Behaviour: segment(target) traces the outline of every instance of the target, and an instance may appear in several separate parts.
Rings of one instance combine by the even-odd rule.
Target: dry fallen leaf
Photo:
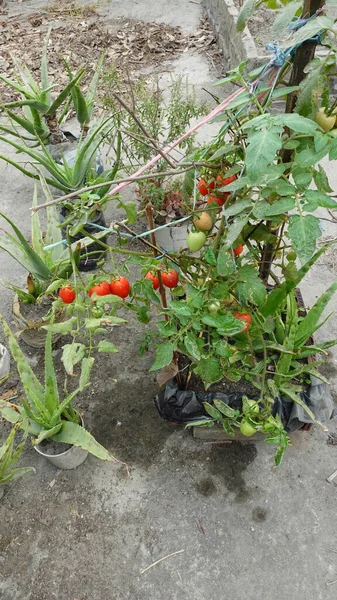
[[[177,375],[178,371],[178,367],[173,361],[172,363],[159,371],[157,375],[157,382],[160,387],[164,386],[171,378]]]

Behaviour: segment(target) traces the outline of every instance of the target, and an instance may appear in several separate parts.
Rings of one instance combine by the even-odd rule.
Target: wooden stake
[[[154,210],[153,211],[153,206],[150,201],[145,208],[145,213],[147,218],[149,230],[155,229],[153,214]],[[160,269],[157,273],[159,282],[159,287],[161,299],[162,306],[165,310],[167,307],[167,302],[165,289],[162,280]],[[159,254],[157,248],[156,237],[153,231],[150,235],[151,241],[153,248],[153,253],[156,258]],[[165,314],[165,320],[168,320],[168,316],[169,315]]]

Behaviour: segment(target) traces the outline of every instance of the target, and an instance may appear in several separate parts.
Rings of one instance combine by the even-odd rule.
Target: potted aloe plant
[[[17,367],[23,388],[24,394],[20,405],[14,405],[3,400],[0,401],[0,412],[5,419],[14,424],[19,423],[22,428],[33,436],[33,445],[38,452],[59,468],[66,469],[73,469],[80,465],[86,458],[89,452],[102,460],[111,461],[117,460],[84,428],[83,420],[78,412],[73,406],[73,399],[89,385],[89,371],[85,359],[82,364],[82,369],[77,389],[61,398],[58,389],[52,353],[51,330],[48,331],[45,347],[45,377],[44,382],[40,382],[31,368],[15,337],[2,316],[0,316],[1,325],[8,339],[9,347]]]
[[[14,81],[0,74],[0,79],[16,93],[20,95],[20,99],[1,105],[1,109],[6,111],[9,118],[9,124],[0,124],[0,130],[15,137],[19,137],[27,146],[38,146],[44,142],[55,146],[68,140],[60,128],[72,104],[82,132],[86,135],[93,112],[96,92],[103,65],[104,55],[100,57],[85,95],[81,90],[80,83],[85,73],[84,67],[80,69],[74,76],[65,60],[65,68],[69,76],[69,83],[57,93],[53,91],[57,84],[52,82],[48,70],[48,47],[51,31],[51,26],[48,31],[43,45],[40,69],[41,82],[37,81],[29,69],[12,56],[16,70]],[[22,114],[18,113],[17,108],[22,109]]]

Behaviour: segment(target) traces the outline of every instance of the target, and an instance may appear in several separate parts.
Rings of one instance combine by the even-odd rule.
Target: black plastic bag
[[[203,406],[203,402],[213,403],[214,399],[221,400],[233,408],[241,410],[243,394],[235,393],[230,394],[207,392],[201,393],[190,390],[180,390],[173,377],[155,398],[155,405],[161,417],[166,420],[177,423],[184,424],[209,417]],[[305,402],[312,412],[317,420],[324,422],[336,417],[337,413],[330,393],[326,385],[312,375],[309,391],[300,393],[301,400]],[[275,400],[273,415],[279,414],[286,429],[290,432],[302,428],[304,424],[313,422],[302,407],[286,397],[281,396]]]

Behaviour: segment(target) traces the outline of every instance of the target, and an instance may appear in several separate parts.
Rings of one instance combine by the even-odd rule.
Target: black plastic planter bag
[[[180,390],[172,378],[155,398],[155,404],[160,415],[163,419],[177,423],[184,424],[210,417],[203,408],[203,402],[213,403],[214,399],[221,400],[233,408],[241,410],[242,402],[242,393],[233,393],[229,394],[208,392],[198,393],[191,390]],[[301,400],[305,402],[319,421],[326,422],[337,416],[337,410],[334,405],[331,395],[326,385],[315,377],[311,376],[311,385],[309,390],[300,394]],[[275,400],[273,415],[279,414],[287,431],[291,432],[301,428],[304,424],[313,422],[301,406],[286,397],[281,396]]]

